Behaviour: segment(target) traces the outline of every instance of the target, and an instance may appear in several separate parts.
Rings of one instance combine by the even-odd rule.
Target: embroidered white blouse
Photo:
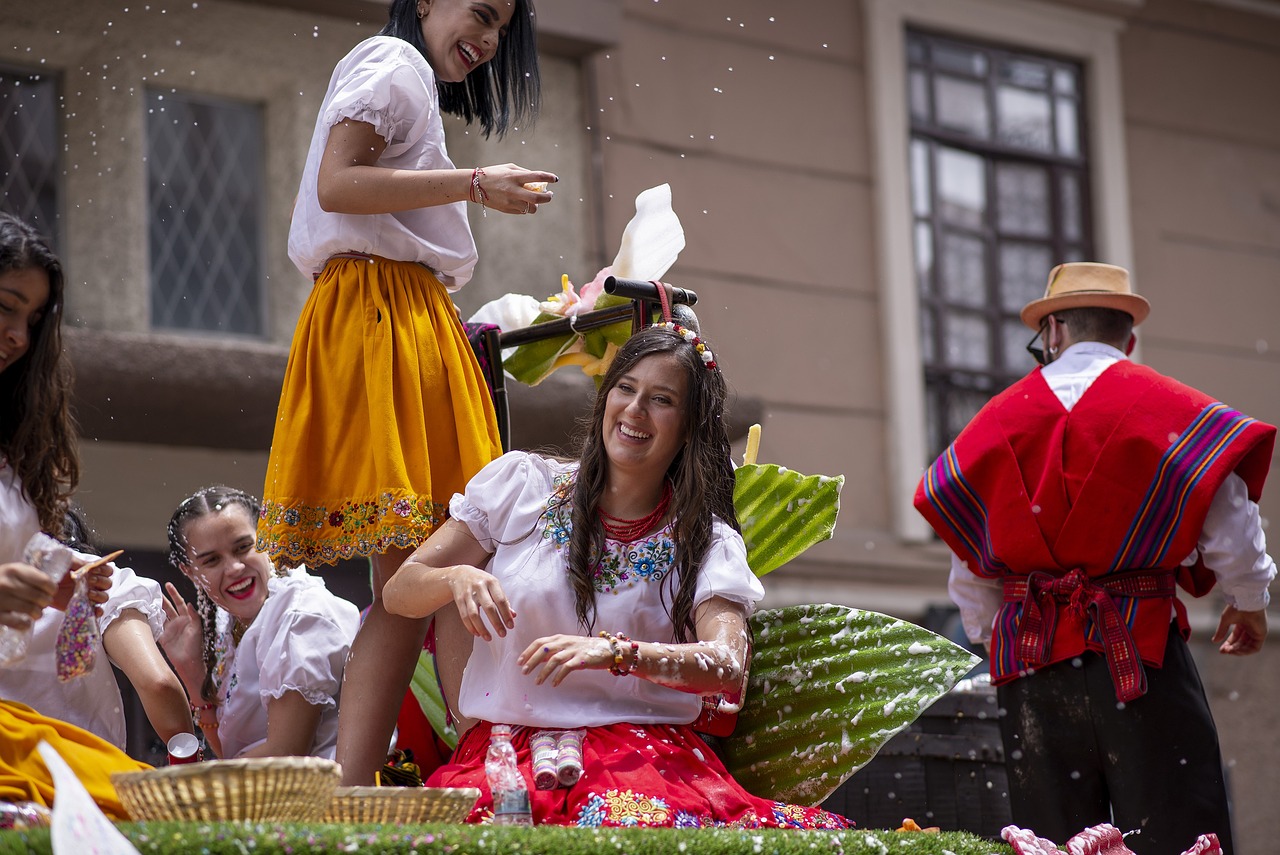
[[[223,759],[234,759],[267,739],[267,703],[291,691],[298,691],[310,704],[323,707],[311,755],[331,759],[335,758],[340,690],[346,659],[360,622],[357,606],[327,590],[322,580],[299,568],[286,577],[268,579],[269,594],[258,615],[236,646],[229,643],[229,633],[224,632],[218,646],[224,653],[217,667],[221,707],[218,720]]]
[[[46,608],[34,626],[26,657],[9,668],[0,669],[0,698],[25,704],[46,716],[75,724],[124,750],[127,734],[122,698],[109,658],[99,640],[95,666],[88,674],[64,683],[57,681],[54,647],[65,614],[52,608]],[[102,632],[127,610],[135,610],[146,619],[154,636],[158,638],[165,621],[159,585],[153,580],[136,575],[131,569],[114,565],[113,579],[99,624]],[[37,512],[23,494],[15,473],[6,465],[0,465],[0,562],[22,561],[24,545],[39,528]]]
[[[486,466],[450,504],[453,517],[466,524],[482,546],[494,554],[486,569],[498,578],[516,614],[514,630],[489,642],[476,638],[460,689],[459,708],[463,715],[484,720],[539,727],[567,728],[624,722],[688,724],[696,719],[701,709],[701,697],[632,677],[619,678],[602,669],[571,673],[560,686],[538,685],[515,664],[516,657],[536,638],[558,633],[580,633],[565,564],[570,525],[567,509],[552,511],[556,489],[566,489],[577,464],[565,464],[521,452],[511,452]],[[673,596],[674,547],[669,526],[646,539],[629,545],[607,540],[606,553],[596,572],[597,612],[591,635],[602,629],[643,641],[673,643],[673,625],[666,608]],[[747,565],[745,544],[738,533],[718,519],[713,524],[712,541],[697,582],[695,605],[717,596],[744,604],[748,615],[763,596],[763,587]]]
[[[368,123],[388,142],[377,166],[417,170],[455,168],[448,155],[433,69],[415,47],[397,37],[375,36],[360,43],[336,65],[318,115],[292,218],[288,244],[290,258],[301,271],[310,276],[319,272],[329,257],[344,251],[366,252],[397,260],[420,262],[430,268],[450,291],[458,290],[470,279],[478,256],[463,201],[373,216],[324,212],[318,202],[318,170],[331,127],[345,118]]]

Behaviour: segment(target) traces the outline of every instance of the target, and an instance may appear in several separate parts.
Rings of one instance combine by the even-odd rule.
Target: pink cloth
[[[1069,855],[1135,855],[1124,843],[1121,831],[1109,824],[1101,824],[1081,831],[1066,842],[1065,847]],[[1015,855],[1061,855],[1060,850],[1052,841],[1039,837],[1032,831],[1010,825],[1001,830],[1001,837],[1012,846]],[[1184,851],[1181,855],[1222,855],[1220,844],[1215,834],[1200,835],[1191,848]]]

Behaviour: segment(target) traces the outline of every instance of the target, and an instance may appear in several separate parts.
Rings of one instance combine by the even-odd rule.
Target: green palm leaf
[[[420,653],[411,682],[410,688],[425,716],[438,736],[451,748],[457,747],[458,736],[454,727],[447,723],[446,708],[436,674],[434,656],[425,650]]]
[[[728,771],[751,793],[763,797],[810,805],[820,804],[848,777],[873,758],[883,744],[914,721],[927,706],[950,689],[980,660],[953,642],[908,622],[874,612],[827,604],[758,611],[751,619],[755,645],[745,703],[733,735],[722,742]]]
[[[748,553],[748,564],[757,576],[763,576],[801,554],[811,546],[831,537],[839,510],[839,497],[844,481],[844,476],[806,476],[780,466],[751,464],[735,469],[734,503]]]

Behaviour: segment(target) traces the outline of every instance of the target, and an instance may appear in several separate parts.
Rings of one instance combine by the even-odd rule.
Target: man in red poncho
[[[1149,303],[1130,289],[1127,270],[1109,265],[1083,262],[1060,265],[1051,271],[1045,296],[1023,307],[1021,320],[1038,333],[1042,366],[992,399],[926,473],[914,503],[954,553],[949,587],[970,638],[987,644],[998,693],[1014,823],[1056,840],[1105,821],[1140,833],[1127,839],[1137,853],[1179,852],[1203,833],[1214,832],[1231,853],[1230,821],[1216,730],[1186,639],[1190,630],[1177,587],[1199,597],[1217,583],[1226,602],[1214,640],[1228,656],[1256,653],[1265,639],[1269,583],[1277,571],[1266,549],[1257,506],[1277,430],[1127,358],[1135,340],[1131,330],[1149,314]]]

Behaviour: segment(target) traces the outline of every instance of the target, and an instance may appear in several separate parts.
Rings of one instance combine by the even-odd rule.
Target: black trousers
[[[1127,705],[1118,703],[1105,659],[1095,652],[1039,670],[998,689],[1001,728],[1009,779],[1013,823],[1061,844],[1086,827],[1108,821],[1127,834],[1126,843],[1138,855],[1167,855],[1187,850],[1201,833],[1216,832],[1226,855],[1233,853],[1229,810],[1217,733],[1198,673],[1186,644],[1172,625],[1163,668],[1146,667],[1148,693]]]

